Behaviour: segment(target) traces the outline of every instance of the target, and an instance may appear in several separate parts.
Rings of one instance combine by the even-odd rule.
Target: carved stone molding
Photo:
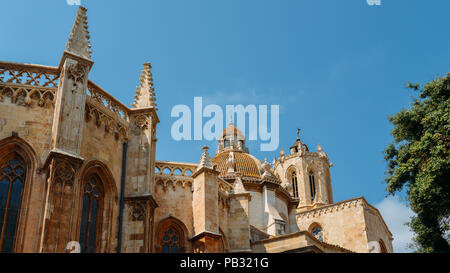
[[[146,200],[131,200],[126,203],[129,205],[129,216],[132,222],[140,221],[144,221],[145,220],[146,210]]]
[[[299,213],[297,215],[297,219],[306,219],[318,217],[318,216],[336,212],[343,210],[345,210],[351,208],[355,208],[359,206],[363,206],[365,205],[363,200],[361,199],[351,199],[353,200],[348,200],[338,203],[331,205],[329,205],[308,211]]]
[[[74,164],[70,164],[68,160],[56,160],[53,162],[54,174],[54,181],[62,182],[64,184],[73,184],[76,171],[75,168],[78,167]]]
[[[121,122],[105,113],[101,110],[97,108],[93,105],[87,102],[85,109],[85,121],[88,122],[94,121],[97,127],[104,126],[105,133],[111,134],[117,140],[123,140],[127,138],[127,129],[125,125]]]
[[[171,178],[163,178],[156,176],[156,185],[161,185],[165,193],[170,187],[174,190],[178,187],[185,189],[188,187],[192,192],[193,179],[185,178],[185,179],[173,177]]]
[[[134,122],[136,126],[138,126],[141,130],[145,130],[149,128],[151,122],[149,117],[145,115],[139,115],[135,117]]]
[[[49,107],[53,106],[57,87],[58,86],[57,82],[59,78],[59,72],[56,68],[43,66],[19,64],[0,62],[0,102],[5,102],[5,98],[9,97],[12,103],[22,106],[32,106],[36,105],[42,107]]]
[[[75,84],[83,84],[86,76],[87,74],[88,67],[79,63],[75,64],[70,64],[67,69],[68,78],[74,81]]]
[[[133,222],[140,221],[147,221],[147,217],[153,217],[149,213],[158,206],[152,195],[143,195],[141,196],[135,196],[125,197],[125,203],[128,207],[128,215],[129,219]]]
[[[57,181],[57,180],[73,184],[75,179],[75,175],[78,170],[81,166],[83,161],[81,158],[75,157],[61,153],[56,152],[52,151],[49,155],[43,169],[47,169],[49,171],[48,174],[52,179],[52,181]]]

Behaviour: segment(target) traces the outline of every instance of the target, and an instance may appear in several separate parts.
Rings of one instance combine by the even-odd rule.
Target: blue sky
[[[408,81],[425,83],[449,71],[449,20],[450,0],[382,0],[382,6],[368,6],[365,0],[244,0],[175,0],[157,1],[141,0],[123,1],[115,0],[105,1],[81,0],[88,9],[94,65],[89,77],[127,105],[131,104],[143,62],[150,61],[152,65],[160,119],[158,134],[157,160],[199,162],[202,145],[207,144],[215,151],[217,143],[204,141],[176,142],[171,138],[170,129],[175,119],[170,117],[171,108],[177,104],[193,105],[193,96],[202,96],[207,103],[228,104],[280,104],[280,146],[286,150],[295,142],[297,126],[303,129],[302,140],[314,151],[319,142],[336,166],[331,170],[335,201],[362,196],[375,205],[385,199],[383,150],[391,140],[389,123],[386,117],[408,106],[412,92],[403,87]],[[77,7],[67,5],[65,0],[2,0],[0,6],[0,60],[54,65],[58,64],[72,26]],[[249,143],[251,152],[261,159],[278,156],[278,152],[259,152],[257,143]]]

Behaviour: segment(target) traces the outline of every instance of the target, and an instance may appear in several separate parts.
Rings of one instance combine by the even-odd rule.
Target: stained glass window
[[[26,175],[26,168],[22,159],[16,154],[5,159],[0,164],[0,244],[0,253],[9,253],[13,252],[17,224],[18,222],[23,187]]]
[[[101,209],[101,203],[103,199],[100,181],[95,177],[91,177],[85,184],[83,188],[84,192],[82,201],[83,203],[80,234],[80,238],[79,240],[82,252],[87,253],[92,253],[96,252],[98,230],[100,226],[101,216],[102,216]]]
[[[179,249],[180,245],[179,238],[180,238],[179,234],[176,230],[171,227],[164,233],[162,240],[162,252],[165,253],[179,253]]]

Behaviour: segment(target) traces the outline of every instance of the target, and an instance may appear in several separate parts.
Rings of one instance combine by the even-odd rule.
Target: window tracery
[[[26,166],[21,157],[16,154],[12,154],[11,156],[4,158],[2,162],[0,162],[0,253],[9,253],[13,252],[17,225],[20,211],[23,188],[26,177]]]

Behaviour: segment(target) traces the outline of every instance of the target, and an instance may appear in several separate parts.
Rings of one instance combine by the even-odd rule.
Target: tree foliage
[[[385,159],[388,165],[386,181],[388,193],[393,195],[401,190],[406,189],[411,208],[417,215],[411,219],[409,225],[415,234],[414,242],[419,252],[450,252],[449,240],[450,226],[450,158],[449,154],[450,142],[450,72],[445,77],[439,78],[425,85],[422,90],[419,85],[411,83],[407,86],[420,94],[414,98],[410,108],[402,110],[389,118],[394,127],[391,133],[395,140],[385,149]]]

